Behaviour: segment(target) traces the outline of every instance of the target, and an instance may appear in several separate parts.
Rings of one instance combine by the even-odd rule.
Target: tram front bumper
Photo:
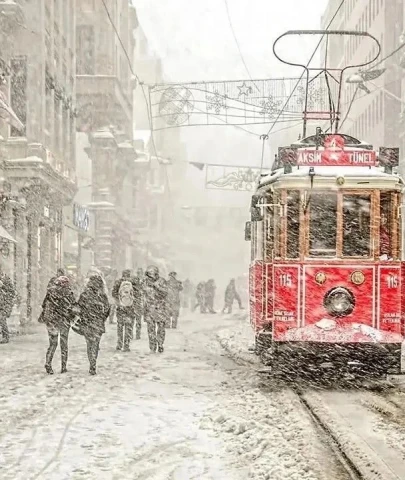
[[[391,372],[399,373],[401,370],[401,343],[330,343],[308,342],[274,342],[274,352],[279,360],[296,363],[300,365],[311,365],[337,367],[352,370],[366,371]]]

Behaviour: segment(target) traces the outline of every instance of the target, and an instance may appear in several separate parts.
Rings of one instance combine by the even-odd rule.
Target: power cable
[[[275,125],[283,113],[299,85],[301,81],[304,76],[306,70],[304,69],[301,75],[297,81],[289,96],[284,104],[282,108],[279,112],[276,118],[269,129],[266,135],[270,135]],[[334,14],[328,24],[325,30],[328,30],[344,4],[346,0],[341,0],[341,1]],[[323,34],[309,60],[306,65],[306,68],[308,68],[316,54],[316,53],[322,42],[326,34]]]
[[[340,129],[342,129],[349,115],[354,102],[355,102],[355,98],[359,89],[359,86],[357,85],[351,100],[348,107],[346,114],[342,122],[341,121]]]
[[[389,54],[387,56],[380,60],[371,67],[370,68],[369,70],[374,69],[374,68],[382,63],[393,56],[398,52],[405,47],[405,42],[395,49]]]
[[[229,9],[228,0],[223,0],[225,5],[228,21],[229,25],[235,41],[236,45],[238,49],[241,60],[250,79],[254,85],[257,90],[260,91],[256,84],[253,80],[241,50],[240,45],[235,32],[232,22]]]
[[[370,94],[366,93],[356,99],[359,88],[359,86],[357,85],[349,104],[345,117],[340,126],[341,129],[348,117],[354,102]],[[371,67],[369,70],[371,70],[396,54],[400,50],[405,47],[405,42],[404,42],[390,53]],[[381,89],[383,89],[392,84],[397,83],[400,78],[394,80],[394,81],[377,88],[371,92],[371,94]]]

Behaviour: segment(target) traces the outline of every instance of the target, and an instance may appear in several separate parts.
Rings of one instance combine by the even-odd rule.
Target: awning
[[[0,238],[2,238],[14,243],[18,243],[17,242],[0,224]]]

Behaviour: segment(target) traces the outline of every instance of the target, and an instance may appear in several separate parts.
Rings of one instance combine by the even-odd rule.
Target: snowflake
[[[282,102],[280,101],[275,101],[273,96],[271,95],[266,99],[268,100],[263,100],[261,103],[262,109],[260,112],[261,115],[267,115],[271,118],[272,118],[280,111]]]
[[[325,99],[326,99],[325,95],[326,95],[325,89],[320,86],[318,88],[314,83],[310,83],[308,89],[308,100],[307,109],[315,109],[321,111],[325,109],[326,104]],[[300,107],[303,108],[305,104],[306,88],[303,86],[299,86],[297,89],[297,102]]]
[[[213,96],[211,96],[207,95],[206,98],[208,102],[207,105],[207,111],[214,110],[217,115],[221,113],[221,109],[227,109],[229,108],[226,104],[227,95],[222,95],[217,91],[215,91]]]

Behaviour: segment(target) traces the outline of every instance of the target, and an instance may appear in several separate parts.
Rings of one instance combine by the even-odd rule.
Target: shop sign
[[[81,230],[88,232],[90,225],[90,219],[89,210],[81,205],[75,204],[73,206],[73,222],[74,226]]]

